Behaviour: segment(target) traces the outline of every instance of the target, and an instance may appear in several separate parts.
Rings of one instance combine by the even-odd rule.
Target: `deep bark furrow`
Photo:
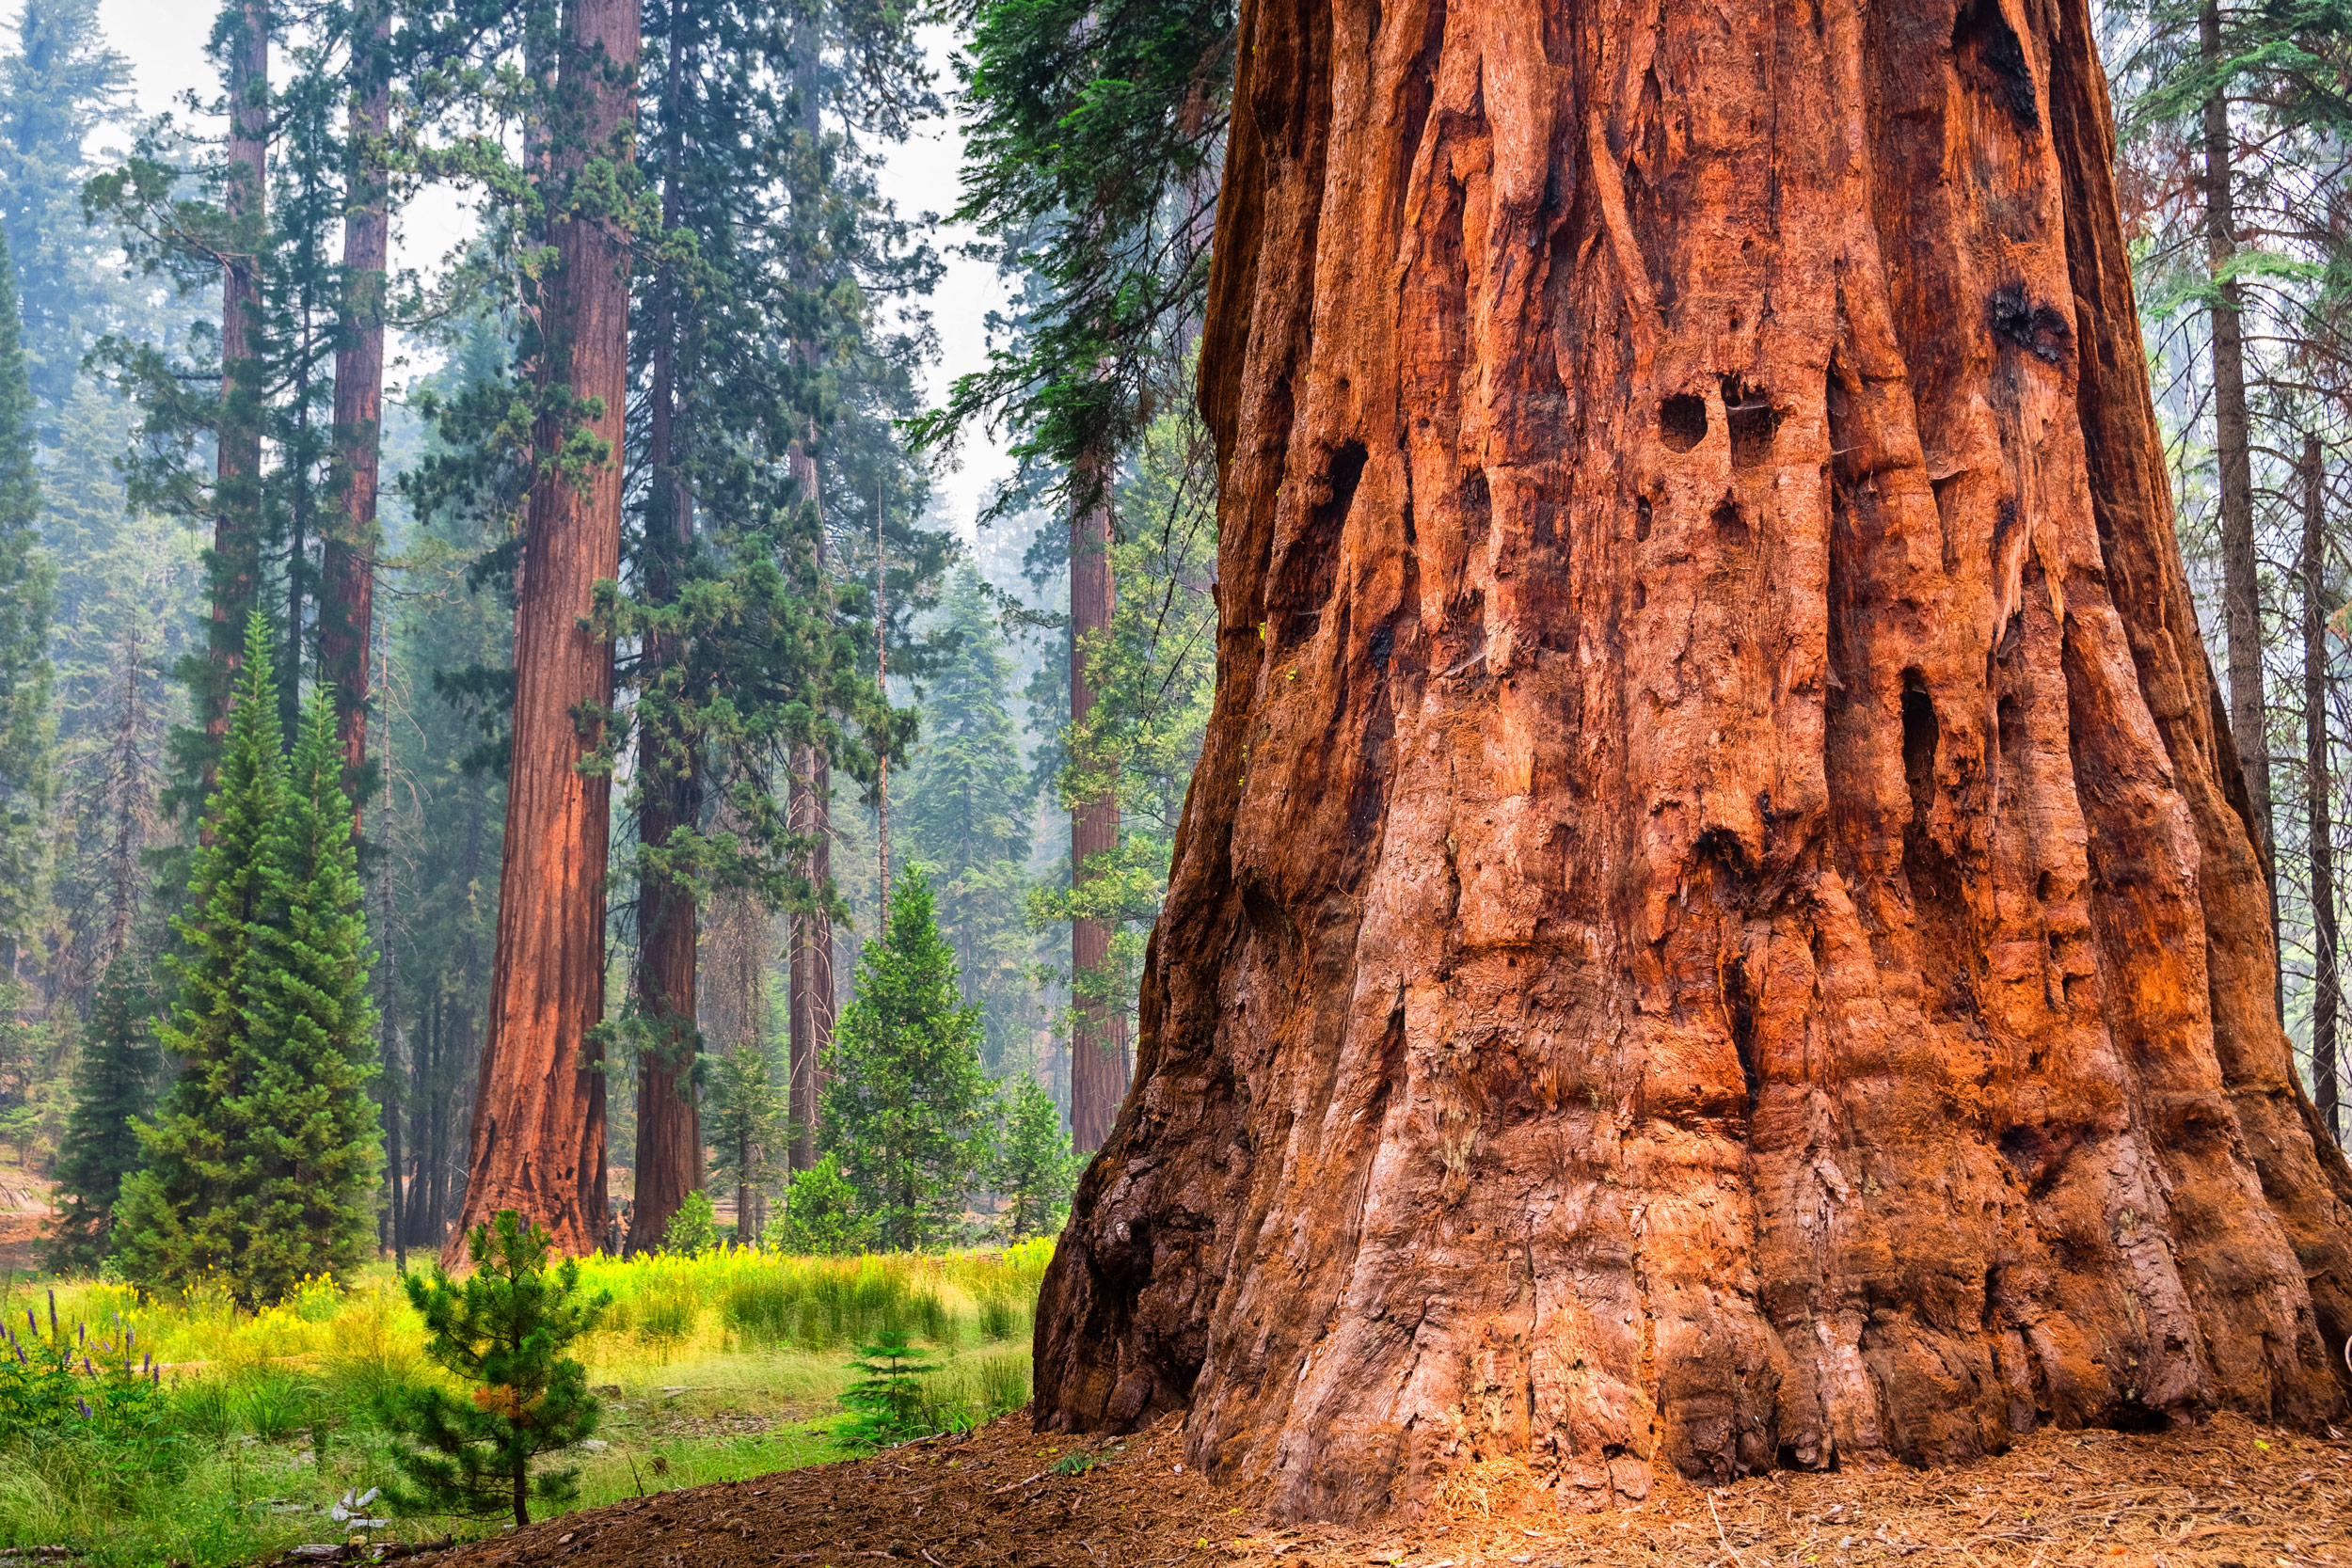
[[[2347,1255],[2340,1157],[2315,1148],[2269,995],[2276,956],[2247,796],[2189,612],[2110,184],[2105,89],[2079,0],[1643,9],[1399,4],[1381,18],[1262,0],[1248,7],[1201,388],[1223,462],[1219,696],[1147,968],[1136,1090],[1083,1185],[1039,1319],[1039,1419],[1064,1428],[1123,1426],[1184,1404],[1197,1463],[1272,1478],[1287,1510],[1339,1514],[1417,1501],[1480,1457],[1523,1457],[1567,1508],[1645,1496],[1656,1464],[1711,1480],[1774,1465],[1965,1458],[2040,1422],[2137,1424],[2232,1407],[2305,1423],[2341,1413]]]

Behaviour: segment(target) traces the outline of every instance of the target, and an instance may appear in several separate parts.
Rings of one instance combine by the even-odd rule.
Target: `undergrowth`
[[[247,1563],[300,1542],[346,1540],[327,1508],[392,1478],[389,1437],[364,1417],[389,1390],[443,1381],[423,1356],[422,1326],[389,1268],[374,1268],[347,1287],[317,1279],[260,1314],[239,1311],[221,1291],[199,1288],[160,1301],[105,1281],[0,1278],[0,1316],[31,1357],[47,1342],[51,1303],[73,1370],[42,1400],[0,1377],[0,1548],[69,1545],[101,1564]],[[1052,1244],[1040,1240],[994,1254],[803,1259],[726,1247],[698,1257],[583,1259],[582,1287],[612,1296],[612,1310],[577,1347],[605,1410],[597,1449],[584,1456],[579,1507],[648,1491],[731,1480],[846,1456],[853,1446],[835,1434],[855,1349],[889,1332],[920,1340],[935,1369],[920,1379],[920,1427],[963,1429],[1027,1402],[1034,1305]],[[379,1538],[423,1539],[475,1526],[421,1518],[372,1532]]]

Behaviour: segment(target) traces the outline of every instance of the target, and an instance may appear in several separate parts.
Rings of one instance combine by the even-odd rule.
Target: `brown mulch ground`
[[[2064,1563],[2185,1568],[2352,1568],[2352,1441],[2287,1434],[2228,1417],[2181,1434],[2039,1432],[2006,1455],[1955,1469],[1769,1475],[1710,1491],[1668,1479],[1636,1510],[1564,1516],[1503,1465],[1456,1485],[1422,1521],[1358,1527],[1268,1527],[1241,1492],[1210,1487],[1185,1466],[1172,1420],[1128,1440],[1086,1474],[1056,1475],[1048,1467],[1084,1446],[1035,1435],[1015,1417],[968,1435],[905,1446],[869,1459],[654,1497],[574,1514],[432,1557],[433,1568],[749,1568],[897,1562],[955,1568],[1017,1564],[1025,1568],[1296,1568],[1393,1562],[1406,1568],[1563,1568],[1592,1563],[1644,1568],[1856,1568],[1916,1558],[1911,1568],[2052,1568]]]

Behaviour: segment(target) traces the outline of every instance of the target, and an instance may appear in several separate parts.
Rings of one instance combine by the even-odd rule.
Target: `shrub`
[[[697,1257],[713,1249],[718,1243],[713,1206],[707,1194],[698,1189],[687,1194],[665,1226],[660,1250],[671,1256],[689,1258]]]
[[[428,1357],[474,1388],[464,1402],[433,1386],[407,1388],[379,1403],[379,1418],[402,1441],[392,1455],[405,1483],[386,1492],[392,1504],[410,1512],[491,1515],[511,1510],[517,1527],[529,1524],[529,1495],[558,1504],[577,1495],[577,1468],[532,1471],[536,1460],[573,1448],[596,1430],[599,1412],[580,1364],[564,1352],[594,1324],[611,1301],[606,1295],[580,1301],[576,1260],[548,1270],[549,1233],[502,1210],[492,1226],[475,1227],[467,1239],[474,1272],[459,1286],[437,1263],[430,1280],[405,1275],[406,1291],[426,1323]]]
[[[843,1174],[835,1156],[828,1152],[807,1169],[792,1174],[787,1186],[784,1217],[771,1232],[774,1243],[784,1253],[815,1256],[840,1256],[857,1253],[866,1245],[871,1227],[859,1212],[858,1194]]]

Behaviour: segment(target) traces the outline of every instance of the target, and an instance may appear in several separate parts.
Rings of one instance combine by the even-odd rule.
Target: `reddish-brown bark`
[[[1095,640],[1108,631],[1115,605],[1109,511],[1095,482],[1082,484],[1085,502],[1073,514],[1070,529],[1070,686],[1072,724],[1083,723],[1097,698],[1087,666]],[[1081,997],[1073,1006],[1070,1071],[1073,1148],[1081,1153],[1097,1149],[1108,1135],[1130,1083],[1124,1007]],[[1097,857],[1114,854],[1120,839],[1120,807],[1115,797],[1077,802],[1073,808],[1071,864],[1073,889],[1095,874]],[[1112,929],[1107,922],[1082,917],[1073,922],[1073,974],[1100,974],[1110,962]]]
[[[375,557],[377,553],[386,268],[388,262],[389,214],[384,158],[389,124],[389,9],[377,3],[365,31],[355,39],[348,131],[354,148],[353,196],[345,219],[343,261],[345,299],[335,361],[334,417],[340,494],[336,519],[325,542],[322,560],[324,594],[319,628],[321,662],[335,692],[339,737],[347,776],[356,777],[365,765]],[[362,814],[354,793],[355,832]]]
[[[265,227],[266,159],[269,116],[269,13],[265,0],[230,0],[237,17],[227,49],[229,112],[223,210],[230,223],[230,249],[223,263],[220,414],[215,445],[215,523],[213,542],[210,663],[215,673],[203,718],[207,737],[206,786],[210,787],[213,757],[225,735],[258,579],[261,447],[259,344],[261,289],[259,245]]]
[[[464,1230],[509,1208],[548,1227],[564,1252],[596,1249],[606,1232],[604,1073],[600,1051],[588,1035],[603,1020],[605,895],[611,785],[601,768],[580,768],[599,749],[614,680],[612,643],[586,627],[595,583],[617,577],[628,295],[629,237],[603,214],[567,206],[568,184],[589,156],[625,155],[633,132],[633,78],[641,42],[638,7],[629,0],[567,0],[557,93],[564,109],[548,163],[558,205],[548,228],[557,267],[545,284],[539,319],[542,374],[568,385],[605,456],[580,470],[557,460],[574,424],[559,414],[543,415],[533,434],[540,470],[529,499],[516,620],[513,736],[493,974],[462,1223],[442,1250],[453,1261],[462,1251]]]
[[[1217,700],[1144,981],[1137,1085],[1081,1190],[1040,1306],[1036,1417],[1049,1428],[1126,1427],[1182,1405],[1193,1463],[1265,1481],[1293,1514],[1408,1506],[1480,1457],[1523,1457],[1565,1508],[1645,1495],[1654,1465],[1709,1479],[1771,1465],[1968,1457],[2038,1423],[2155,1423],[2228,1406],[2298,1424],[2341,1417],[2352,1291],[2352,1167],[2318,1140],[2274,1011],[2268,895],[2230,734],[2189,607],[2111,185],[2109,113],[2083,0],[1808,0],[1755,8],[1402,1],[1378,8],[1248,0],[1200,389],[1223,464]]]

